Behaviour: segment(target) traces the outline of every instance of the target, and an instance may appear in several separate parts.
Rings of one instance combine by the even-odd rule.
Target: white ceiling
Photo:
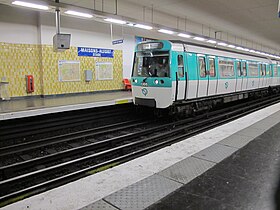
[[[104,7],[104,11],[113,14],[115,11],[115,1],[117,1],[122,15],[138,20],[143,21],[143,8],[146,7],[149,11],[153,6],[154,10],[154,14],[157,15],[157,20],[162,19],[167,26],[170,26],[170,22],[176,29],[176,23],[174,23],[174,18],[178,17],[184,20],[185,19],[201,24],[212,29],[221,31],[235,37],[241,38],[244,40],[250,40],[261,45],[265,45],[270,48],[280,52],[280,18],[278,18],[277,10],[279,0],[60,0],[60,2],[64,3],[92,9],[96,6],[97,11]],[[173,20],[164,19],[162,14],[166,14],[173,18]],[[13,0],[0,0],[0,3],[9,3]],[[41,0],[44,1],[55,1],[53,0]]]
[[[278,0],[140,0],[126,0],[143,5],[153,5],[154,9],[184,18],[186,17],[197,22],[210,26],[238,35],[245,36],[244,38],[250,39],[250,33],[255,33],[261,36],[280,44],[280,18],[278,18],[277,10],[278,6]]]
[[[185,18],[228,33],[250,40],[252,35],[261,37],[274,43],[280,48],[280,18],[278,18],[277,10],[278,6],[278,0],[118,0],[119,3],[126,2],[148,7],[149,8],[153,7],[155,11],[158,11],[166,13],[176,17]],[[80,1],[76,0],[61,0],[61,2],[89,8],[93,9],[94,1],[95,3],[102,2],[102,0],[84,0]],[[115,1],[113,0],[103,0],[104,5],[109,1]]]

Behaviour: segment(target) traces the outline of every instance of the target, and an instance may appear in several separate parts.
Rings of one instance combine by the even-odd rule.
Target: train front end
[[[139,105],[157,108],[166,108],[172,105],[173,102],[172,97],[172,90],[171,69],[171,60],[170,56],[171,44],[169,41],[150,41],[140,43],[136,46],[134,60],[132,75],[132,91],[133,101],[135,105]]]

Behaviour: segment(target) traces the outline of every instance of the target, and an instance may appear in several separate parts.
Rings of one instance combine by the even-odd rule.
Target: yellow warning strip
[[[122,104],[129,103],[129,100],[127,99],[122,99],[124,100],[118,100],[114,102],[117,104]]]

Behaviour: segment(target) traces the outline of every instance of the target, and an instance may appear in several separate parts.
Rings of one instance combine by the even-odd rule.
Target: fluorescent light
[[[128,23],[127,26],[129,26],[133,27],[135,25],[132,23]]]
[[[232,44],[228,45],[227,47],[232,48],[236,48],[236,46],[234,45],[230,45]]]
[[[175,32],[168,30],[164,29],[160,29],[157,31],[162,33],[169,34],[174,34]]]
[[[145,25],[140,24],[137,24],[133,26],[135,27],[143,29],[149,30],[153,29],[153,27]]]
[[[196,37],[192,38],[198,41],[205,41],[207,39],[200,37]]]
[[[218,43],[218,45],[222,46],[226,46],[229,45],[223,42],[219,42],[221,43]]]
[[[244,50],[244,48],[240,47],[236,47],[236,49],[240,50]]]
[[[115,19],[111,18],[107,18],[103,20],[105,20],[105,21],[118,24],[126,24],[126,22],[122,20]]]
[[[93,16],[93,15],[85,13],[75,11],[69,10],[64,13],[66,14],[72,15],[76,16],[88,18],[92,18]]]
[[[218,43],[214,40],[208,40],[207,42],[210,43],[215,44]]]
[[[249,52],[247,51],[251,51],[247,48],[244,48],[243,50]]]
[[[251,53],[256,53],[256,51],[254,50],[250,50]]]
[[[179,33],[178,36],[186,38],[190,38],[191,36],[192,35],[181,33]]]
[[[27,2],[19,1],[15,1],[11,3],[18,6],[21,6],[31,8],[43,10],[48,10],[49,8],[48,6],[36,4]]]

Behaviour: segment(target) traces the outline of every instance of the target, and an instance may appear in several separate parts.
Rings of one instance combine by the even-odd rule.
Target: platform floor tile
[[[100,200],[96,202],[86,206],[78,210],[118,210],[118,209],[109,204],[103,200]]]
[[[120,209],[125,210],[141,210],[148,207],[182,186],[183,185],[179,183],[158,175],[153,175],[136,183],[120,190],[104,198],[107,202]]]
[[[237,133],[238,134],[234,134],[224,139],[217,143],[218,144],[226,145],[227,146],[234,147],[239,149],[243,147],[248,144],[248,143],[254,139],[253,137],[248,136],[240,135]]]
[[[263,130],[261,130],[255,127],[248,127],[238,132],[239,135],[248,136],[248,137],[252,137],[253,139],[257,137],[263,133]]]
[[[195,157],[209,161],[217,163],[228,157],[238,150],[239,149],[235,148],[219,144],[215,144],[193,155]]]
[[[261,130],[264,132],[272,127],[278,123],[279,123],[280,116],[278,114],[275,116],[279,116],[279,118],[274,117],[274,115],[273,115],[262,120],[256,123],[249,127],[247,128],[252,128],[256,129]]]
[[[159,171],[159,175],[166,177],[179,182],[185,184],[189,182],[209,169],[215,165],[215,163],[193,157],[189,157],[179,162],[160,172]]]

